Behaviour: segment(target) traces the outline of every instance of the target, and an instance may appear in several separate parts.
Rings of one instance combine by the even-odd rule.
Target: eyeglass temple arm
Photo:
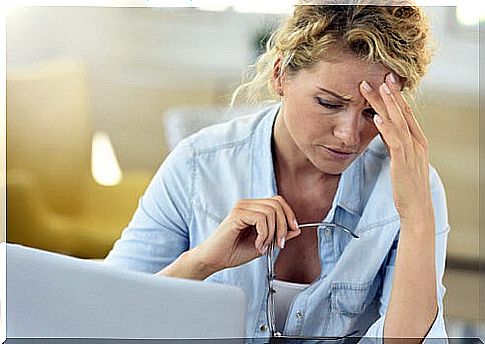
[[[324,226],[339,227],[354,238],[357,239],[361,238],[349,229],[341,225],[336,224],[332,223],[322,222],[318,222],[316,223],[307,223],[298,225],[298,228],[302,228],[315,227]]]

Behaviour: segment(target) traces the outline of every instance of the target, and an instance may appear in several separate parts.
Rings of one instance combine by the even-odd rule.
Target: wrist
[[[199,280],[203,280],[218,270],[204,263],[204,261],[200,259],[200,255],[197,248],[195,248],[181,254],[177,259],[158,273],[158,275],[163,276],[181,278]]]
[[[415,213],[411,215],[405,217],[401,217],[401,227],[403,230],[417,232],[433,232],[434,234],[435,228],[435,224],[434,213],[419,212],[421,213]]]
[[[182,255],[184,259],[188,261],[190,266],[192,267],[193,273],[202,278],[199,279],[204,279],[216,272],[222,270],[224,267],[217,267],[207,263],[203,256],[202,252],[199,246],[197,246],[192,249],[183,253]]]
[[[434,224],[435,219],[434,214],[434,209],[431,202],[422,204],[418,207],[412,208],[408,208],[405,213],[400,215],[401,224],[405,223],[411,225],[421,225],[425,224],[429,225]]]

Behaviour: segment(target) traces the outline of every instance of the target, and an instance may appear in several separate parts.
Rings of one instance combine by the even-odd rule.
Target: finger
[[[378,116],[373,117],[377,128],[385,140],[390,152],[391,158],[401,161],[405,161],[407,156],[409,157],[412,154],[413,146],[412,138],[405,120],[390,90],[384,82],[379,88],[379,92],[387,109],[389,119],[384,119]]]
[[[269,200],[258,199],[260,200],[250,200],[241,202],[240,205],[246,210],[264,214],[266,216],[267,232],[267,236],[262,244],[262,248],[269,247],[273,240],[275,235],[276,227],[277,216],[276,204],[272,204]]]
[[[408,125],[401,110],[390,89],[386,83],[383,83],[380,88],[379,91],[388,111],[389,117],[395,129],[393,132],[396,136],[396,141],[399,141],[396,148],[402,148],[405,154],[411,154],[413,149],[413,141],[411,133]]]
[[[363,80],[360,85],[360,89],[363,96],[368,102],[373,109],[378,113],[380,117],[384,120],[389,118],[386,107],[383,101],[381,96],[378,91],[371,87],[369,83]]]
[[[266,214],[241,208],[235,209],[235,215],[236,221],[240,221],[244,226],[246,230],[247,227],[256,228],[257,236],[255,240],[255,247],[260,253],[265,254],[265,246],[264,244],[268,236],[268,227]]]
[[[278,195],[274,197],[276,198],[281,205],[284,211],[285,217],[290,230],[299,231],[298,222],[296,218],[296,216],[294,212],[290,206],[287,202],[281,195]]]
[[[274,208],[276,212],[276,221],[277,225],[276,227],[275,238],[276,244],[282,249],[284,248],[285,240],[288,229],[288,225],[284,210],[282,205],[276,197],[274,197],[268,201]]]
[[[378,90],[374,90],[367,82],[363,81],[361,84],[361,93],[378,113],[379,114],[374,116],[374,122],[384,141],[390,150],[390,152],[395,158],[398,157],[400,159],[405,158],[405,152],[404,147],[407,146],[409,139],[402,136],[410,129],[405,128],[404,133],[402,129],[405,124],[404,120],[399,112],[399,108],[387,90],[381,85]]]
[[[406,122],[400,108],[393,95],[392,92],[385,82],[379,86],[379,92],[384,103],[386,107],[388,116],[391,121],[399,128],[404,130],[409,133],[409,130]]]
[[[389,73],[386,77],[386,81],[397,103],[400,108],[407,123],[411,134],[415,138],[422,144],[427,145],[428,141],[415,116],[411,107],[401,92],[401,87],[399,83],[398,77],[393,73]]]
[[[290,232],[285,233],[285,237],[281,239],[288,240],[289,240],[291,235],[291,238],[298,236],[301,232],[301,231],[298,227],[298,223],[295,214],[290,206],[287,202],[282,196],[279,195],[275,196],[275,197],[281,205],[284,212],[286,223],[287,221],[289,231],[296,233],[296,235]],[[284,247],[284,241],[283,243],[282,247],[283,245]]]
[[[287,242],[292,239],[299,236],[301,233],[301,229],[298,229],[298,231],[289,231],[286,237],[286,242]]]
[[[368,102],[373,109],[377,112],[373,119],[376,126],[380,134],[382,139],[388,148],[390,148],[391,144],[394,148],[398,143],[395,139],[395,135],[393,135],[392,130],[393,129],[388,115],[387,113],[387,109],[381,96],[379,92],[370,86],[369,82],[362,81],[360,85],[360,89],[363,96]]]
[[[297,226],[296,220],[294,214],[289,206],[284,199],[280,196],[273,196],[275,197],[264,199],[257,199],[249,201],[251,204],[247,203],[246,206],[249,209],[260,209],[254,205],[265,206],[269,206],[273,208],[275,215],[276,220],[275,235],[275,241],[278,246],[283,249],[284,247],[288,230],[294,230],[292,227],[296,228],[296,230],[299,230]],[[284,209],[287,207],[289,209]]]

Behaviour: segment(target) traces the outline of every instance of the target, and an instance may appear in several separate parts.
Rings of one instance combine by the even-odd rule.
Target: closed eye
[[[372,118],[378,113],[372,108],[367,108],[363,110],[363,113],[368,116]]]
[[[316,98],[318,103],[318,104],[328,109],[338,109],[342,107],[342,105],[334,104],[333,104],[322,99],[318,97]]]

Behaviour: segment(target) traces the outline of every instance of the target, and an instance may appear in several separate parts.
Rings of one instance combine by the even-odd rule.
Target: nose
[[[334,136],[338,139],[343,147],[352,149],[357,148],[360,142],[360,135],[364,124],[363,121],[362,114],[359,112],[351,111],[347,111],[340,116],[337,120],[335,125],[333,131]]]

